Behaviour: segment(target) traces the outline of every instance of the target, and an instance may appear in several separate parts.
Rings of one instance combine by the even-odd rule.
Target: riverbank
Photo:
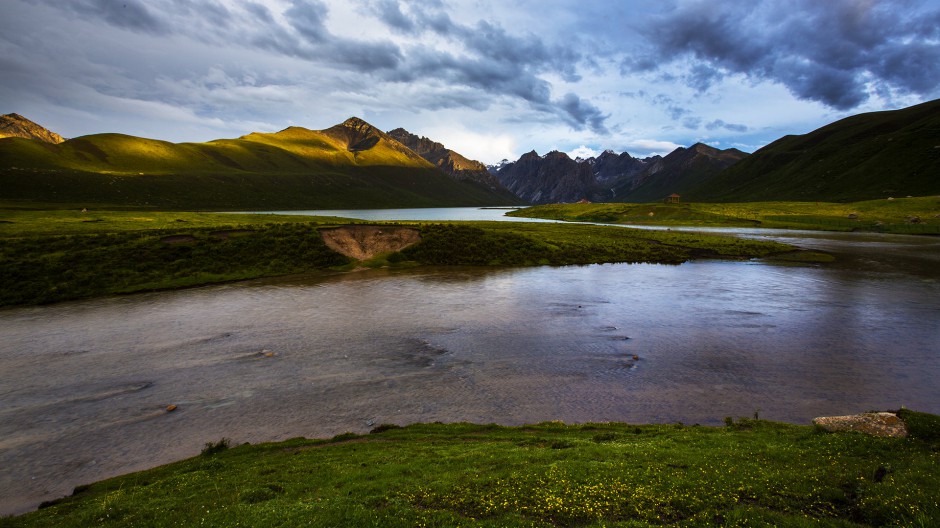
[[[172,464],[76,488],[72,496],[45,504],[35,513],[0,519],[0,527],[62,526],[263,526],[286,525],[329,526],[662,526],[930,526],[940,515],[935,491],[940,485],[940,417],[901,409],[899,413],[910,430],[909,438],[877,438],[858,433],[826,433],[809,426],[790,425],[751,418],[726,418],[724,427],[607,423],[570,425],[554,422],[519,427],[461,424],[376,425],[370,435],[342,434],[327,440],[294,439],[278,443],[231,446],[225,438],[207,443],[201,455]]]
[[[715,227],[749,227],[833,231],[854,231],[901,234],[940,235],[940,197],[909,197],[848,203],[800,202],[698,203],[661,203],[639,204],[629,203],[561,204],[540,205],[507,213],[507,216],[585,222],[640,225]]]
[[[819,262],[829,260],[827,255],[772,242],[746,240],[725,236],[638,230],[602,226],[497,222],[402,222],[373,224],[411,226],[419,232],[421,241],[402,250],[383,253],[361,262],[339,254],[324,243],[320,230],[364,222],[331,217],[140,211],[103,211],[3,209],[0,218],[0,306],[40,304],[109,295],[189,287],[240,280],[297,274],[342,272],[362,267],[410,267],[422,265],[530,266],[629,262],[678,264],[696,258],[726,258],[741,259],[779,256],[782,260]]]

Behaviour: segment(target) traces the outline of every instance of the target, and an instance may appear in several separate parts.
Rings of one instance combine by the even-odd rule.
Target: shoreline
[[[57,519],[55,525],[70,525],[69,518],[81,523],[77,511],[97,511],[99,501],[128,501],[148,510],[154,500],[162,512],[169,502],[181,504],[170,515],[192,520],[192,512],[199,514],[203,500],[213,502],[217,511],[236,506],[247,491],[264,482],[277,482],[276,494],[268,496],[261,504],[281,493],[290,496],[305,488],[306,476],[291,470],[299,464],[317,467],[332,459],[341,473],[329,477],[365,483],[376,477],[365,477],[389,464],[421,467],[445,448],[450,455],[440,460],[434,483],[460,476],[464,463],[477,467],[472,481],[491,482],[491,490],[504,489],[507,494],[522,483],[503,482],[501,467],[514,467],[517,472],[545,474],[534,460],[553,459],[571,480],[589,482],[612,471],[640,484],[650,478],[685,482],[689,474],[675,469],[696,468],[709,480],[716,452],[732,472],[710,482],[719,487],[735,486],[738,477],[752,479],[768,471],[775,475],[770,494],[781,487],[803,490],[804,480],[815,481],[815,458],[839,460],[839,466],[817,468],[822,471],[851,474],[861,468],[872,467],[859,484],[871,487],[881,482],[875,470],[879,464],[893,468],[892,487],[919,486],[925,476],[909,466],[936,467],[929,454],[938,437],[940,417],[901,409],[913,438],[880,438],[859,433],[822,432],[818,427],[747,418],[726,418],[723,426],[668,424],[636,424],[621,422],[565,423],[554,421],[512,426],[470,423],[378,424],[359,433],[343,433],[314,439],[302,438],[238,445],[224,438],[205,444],[202,454],[162,462],[137,472],[115,471],[115,475],[76,485],[71,494],[48,498],[41,504],[32,503],[0,512],[0,525]],[[412,470],[403,474],[392,471],[388,493],[423,493],[421,472]],[[212,467],[207,492],[222,481],[225,497],[180,490],[178,499],[162,496],[165,485],[203,486],[201,469]],[[654,473],[626,471],[617,461],[624,453],[650,460]],[[691,515],[700,508],[724,510],[735,507],[705,491]],[[929,490],[909,495],[908,507],[930,507]],[[477,463],[480,443],[491,446],[493,455]],[[354,503],[366,499],[365,488],[345,496]],[[571,507],[592,503],[590,496],[572,497]],[[779,456],[797,449],[810,460]],[[267,467],[267,476],[243,479]],[[292,499],[281,506],[288,509],[303,504]],[[517,515],[519,507],[507,509],[498,515]],[[449,491],[432,485],[432,497]],[[477,507],[486,503],[485,496],[471,499]],[[806,499],[819,501],[816,490]],[[540,480],[542,486],[554,486],[553,481]],[[249,511],[237,508],[239,519]],[[745,493],[762,495],[755,487]],[[400,459],[396,452],[413,453]],[[601,465],[594,459],[604,452]],[[281,459],[291,463],[279,469]],[[525,493],[512,500],[525,501]],[[399,506],[411,513],[407,502]],[[362,465],[345,461],[363,460]],[[746,445],[743,453],[735,445]],[[424,511],[420,501],[416,512]],[[334,485],[325,482],[324,490]]]

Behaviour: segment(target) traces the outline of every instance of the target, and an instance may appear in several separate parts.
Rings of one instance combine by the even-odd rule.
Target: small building
[[[582,198],[582,199],[575,203],[580,204],[588,204],[592,203],[591,201],[586,198]]]
[[[664,199],[664,203],[669,204],[679,204],[680,202],[680,195],[673,193]]]

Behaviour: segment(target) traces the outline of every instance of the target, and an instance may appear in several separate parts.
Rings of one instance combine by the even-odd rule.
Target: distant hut
[[[679,204],[680,202],[680,195],[673,193],[664,199],[664,203],[669,204]]]
[[[582,199],[575,203],[582,204],[588,204],[592,203],[591,201],[586,198],[582,198]]]

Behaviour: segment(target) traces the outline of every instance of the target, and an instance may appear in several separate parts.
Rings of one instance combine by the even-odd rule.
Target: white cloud
[[[494,164],[504,159],[515,160],[522,154],[518,152],[515,139],[510,134],[488,134],[475,132],[454,126],[443,127],[435,126],[421,131],[409,130],[413,133],[428,137],[443,144],[448,148],[468,158],[480,161],[487,164]]]
[[[684,146],[673,142],[649,139],[634,139],[628,140],[621,143],[623,150],[630,153],[632,156],[641,158],[656,155],[665,155],[673,151],[681,146]]]
[[[575,159],[579,157],[585,159],[598,156],[602,151],[597,150],[586,146],[582,145],[572,150],[567,153],[570,158]]]

